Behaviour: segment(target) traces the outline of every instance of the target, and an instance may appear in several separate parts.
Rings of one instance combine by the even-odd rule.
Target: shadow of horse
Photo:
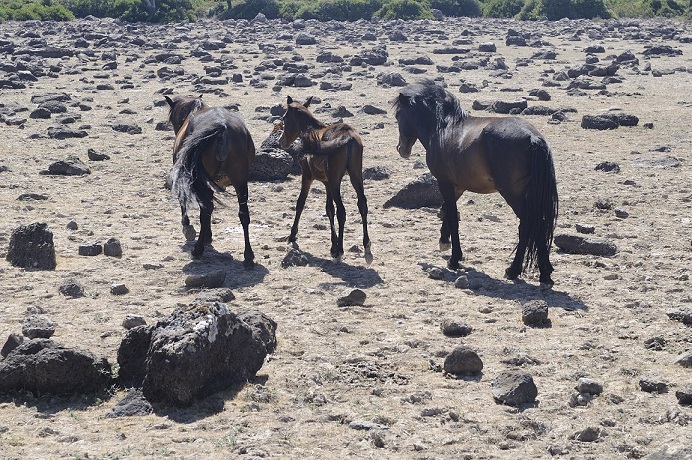
[[[343,280],[340,282],[322,284],[326,286],[333,286],[354,287],[363,289],[372,287],[383,282],[377,271],[369,267],[353,266],[343,261],[334,264],[334,260],[317,257],[307,252],[302,252],[306,257],[310,266],[317,267],[331,276]]]
[[[230,253],[217,251],[211,245],[207,245],[205,251],[205,255],[204,259],[195,259],[191,260],[184,266],[182,270],[185,275],[199,275],[206,274],[213,271],[224,271],[227,275],[224,283],[222,287],[233,289],[244,287],[254,286],[262,283],[269,272],[267,268],[257,262],[252,269],[248,270],[243,261],[236,260]],[[182,251],[189,251],[189,246],[194,245],[195,241],[192,241],[180,246]]]
[[[469,281],[469,289],[476,294],[494,298],[524,302],[531,300],[544,300],[549,307],[558,308],[568,311],[587,311],[589,307],[581,301],[572,297],[569,293],[552,289],[548,290],[525,282],[519,279],[511,281],[496,279],[472,267],[465,267],[464,272]],[[453,282],[462,274],[457,271],[422,262],[418,265],[427,272],[434,268],[441,269],[444,281]]]

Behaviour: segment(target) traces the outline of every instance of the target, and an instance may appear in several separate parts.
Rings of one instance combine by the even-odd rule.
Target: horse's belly
[[[327,180],[327,171],[328,163],[326,157],[322,157],[310,156],[308,159],[308,163],[312,174],[314,178],[319,181],[326,182]]]

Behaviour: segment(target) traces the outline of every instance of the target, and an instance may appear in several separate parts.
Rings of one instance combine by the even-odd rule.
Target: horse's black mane
[[[403,108],[404,103],[425,111],[434,116],[438,122],[440,127],[446,127],[447,125],[462,122],[469,115],[467,111],[462,108],[457,98],[432,80],[428,79],[424,79],[417,83],[409,85],[400,91],[400,96],[393,101],[393,105],[397,116]]]

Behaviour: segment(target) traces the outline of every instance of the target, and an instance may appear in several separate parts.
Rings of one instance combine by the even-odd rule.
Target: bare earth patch
[[[166,26],[121,24],[107,20],[54,24],[3,23],[0,42],[2,138],[0,145],[0,341],[20,330],[29,314],[45,314],[56,324],[55,342],[84,349],[115,364],[126,315],[142,315],[150,325],[199,294],[185,289],[186,276],[223,270],[235,298],[228,303],[232,311],[260,310],[276,321],[278,345],[253,382],[206,398],[185,409],[157,405],[152,415],[116,418],[104,416],[127,393],[123,388],[95,396],[0,395],[0,458],[470,458],[640,458],[690,444],[692,407],[678,403],[676,391],[692,383],[692,370],[674,362],[692,347],[691,326],[666,314],[669,309],[692,308],[689,277],[692,264],[692,129],[692,47],[689,23],[639,21],[529,23],[449,18],[442,22],[323,24],[308,21],[304,30],[285,23],[207,22]],[[403,161],[396,152],[398,133],[390,102],[398,93],[396,71],[409,84],[423,77],[443,80],[469,111],[475,102],[516,101],[563,111],[561,115],[524,115],[543,133],[553,150],[560,201],[557,233],[605,239],[618,248],[614,256],[569,254],[553,247],[555,289],[541,292],[533,272],[512,283],[502,278],[516,244],[518,221],[499,195],[464,194],[459,201],[463,269],[456,274],[445,270],[447,254],[439,251],[437,209],[382,208],[397,191],[427,171],[424,152],[418,143],[411,158]],[[347,212],[344,262],[332,263],[323,185],[315,182],[301,220],[298,243],[309,265],[282,268],[300,184],[297,174],[281,182],[250,182],[250,234],[258,265],[250,272],[242,267],[243,236],[235,196],[228,194],[213,215],[214,242],[199,260],[193,260],[181,230],[179,205],[163,185],[171,165],[172,131],[155,129],[168,119],[163,93],[200,94],[211,106],[235,106],[244,117],[257,146],[271,133],[271,107],[315,95],[322,101],[310,107],[326,123],[335,109],[360,131],[364,144],[364,168],[386,168],[388,179],[365,179],[374,263],[367,267],[362,256],[362,232],[353,188],[344,180],[342,192]],[[45,222],[53,233],[57,255],[56,270],[23,270],[4,261],[13,230],[35,222]],[[534,404],[515,407],[495,403],[490,381],[509,369],[530,373],[539,393]],[[460,344],[473,349],[484,362],[481,375],[458,378],[442,373],[444,359]],[[614,75],[570,76],[567,71],[585,65],[591,45],[603,45],[594,65],[605,67],[630,51],[639,63],[622,61]],[[634,114],[640,123],[603,130],[581,128],[583,115]],[[91,173],[69,176],[40,173],[71,156],[79,157]],[[121,257],[78,255],[80,245],[120,240]],[[538,326],[522,322],[525,305],[547,304],[549,320]],[[30,116],[41,105],[31,97],[67,93],[64,114],[54,107]],[[357,287],[367,295],[364,305],[338,307],[337,300]],[[576,390],[582,377],[603,385],[600,395]],[[83,286],[84,296],[68,297],[59,288],[69,280]],[[667,393],[642,391],[640,380],[652,381],[668,383]],[[463,337],[443,334],[441,327],[455,322],[468,326]],[[649,54],[651,46],[666,45],[683,53]],[[301,31],[316,38],[315,45],[295,44]],[[508,36],[524,36],[530,46],[507,45]],[[378,64],[377,45],[387,45],[385,65]],[[37,53],[41,49],[67,49],[72,53]],[[550,100],[540,99],[535,89],[547,90]],[[468,283],[454,283],[464,273]]]

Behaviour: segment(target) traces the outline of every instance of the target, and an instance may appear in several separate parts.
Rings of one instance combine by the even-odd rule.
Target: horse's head
[[[406,158],[410,158],[412,147],[418,139],[416,132],[416,121],[413,116],[414,114],[412,97],[401,93],[394,102],[395,111],[399,132],[399,138],[397,146],[397,150],[401,157]]]
[[[305,103],[302,104],[294,101],[290,96],[287,96],[286,111],[282,118],[283,132],[279,141],[280,147],[283,149],[288,149],[291,145],[301,134],[306,127],[304,121],[305,120],[312,117],[309,113],[308,108],[312,100],[312,96],[307,99]],[[305,117],[306,113],[309,117]]]
[[[174,97],[173,99],[167,96],[164,97],[169,106],[169,120],[173,127],[176,135],[188,117],[206,106],[202,100],[202,96],[197,97],[191,96],[183,96],[179,95]]]

